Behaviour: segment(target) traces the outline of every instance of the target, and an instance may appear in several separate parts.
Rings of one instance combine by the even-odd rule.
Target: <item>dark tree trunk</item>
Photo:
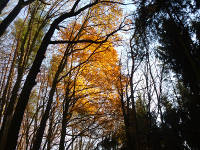
[[[35,139],[33,145],[32,150],[39,150],[42,140],[44,132],[46,125],[47,120],[48,120],[51,107],[51,105],[53,101],[53,97],[55,92],[58,79],[60,74],[64,68],[65,64],[65,63],[62,62],[65,60],[66,60],[64,56],[63,59],[61,61],[57,71],[53,80],[52,88],[51,89],[49,95],[49,97],[45,112],[40,123],[39,129],[37,131]]]
[[[45,36],[38,51],[35,59],[28,75],[24,84],[24,86],[20,95],[18,101],[15,112],[12,119],[11,124],[9,128],[8,137],[9,142],[7,142],[6,146],[6,150],[14,150],[16,146],[21,123],[22,121],[24,112],[27,105],[32,88],[34,87],[36,83],[35,81],[36,77],[40,70],[39,70],[43,60],[45,56],[44,55],[48,46],[50,40],[54,32],[57,25],[58,24],[54,22],[51,26],[49,30]]]
[[[13,118],[11,122],[11,124],[9,128],[8,133],[7,141],[10,141],[6,143],[5,142],[6,147],[7,148],[2,150],[15,150],[17,143],[18,136],[20,128],[23,118],[24,112],[28,103],[30,94],[32,89],[36,84],[35,80],[40,70],[40,67],[45,56],[44,56],[51,39],[55,30],[59,23],[66,19],[77,15],[88,8],[93,6],[98,3],[98,0],[95,0],[94,2],[87,5],[82,8],[81,8],[75,12],[74,11],[75,7],[77,6],[80,1],[78,0],[74,5],[72,9],[73,10],[69,12],[61,15],[61,16],[54,20],[45,36],[44,37],[41,44],[39,49],[37,53],[32,66],[28,74],[23,87],[20,95],[18,101]],[[28,1],[29,3],[31,2],[29,1]]]
[[[0,24],[0,37],[1,37],[7,28],[10,24],[16,17],[20,12],[23,7],[23,6],[20,1],[15,7],[9,14]]]
[[[3,92],[2,101],[0,108],[0,111],[1,115],[0,113],[0,118],[2,118],[1,114],[2,116],[3,114],[3,108],[6,103],[8,98],[9,98],[8,95],[10,89],[9,88],[11,84],[11,79],[12,81],[14,67],[17,55],[17,47],[14,53],[14,56],[12,62],[9,72],[8,79],[7,77],[7,82],[5,88]],[[1,135],[0,138],[1,140]]]
[[[21,75],[18,75],[17,80],[17,82],[16,82],[12,92],[12,95],[10,101],[8,105],[8,107],[5,114],[3,121],[2,127],[0,133],[0,143],[2,146],[4,142],[5,144],[7,141],[7,137],[9,126],[11,122],[13,113],[14,106],[15,106],[17,98],[17,94],[20,87],[21,80],[23,76],[23,74],[19,74]],[[1,150],[3,147],[3,145],[0,149]]]
[[[1,0],[0,3],[0,13],[1,15],[2,11],[7,5],[9,1],[10,0]]]
[[[33,144],[32,150],[39,150],[42,140],[44,132],[46,125],[47,120],[48,120],[51,107],[51,105],[53,101],[53,97],[55,92],[58,79],[60,74],[64,68],[67,58],[66,60],[66,56],[63,56],[63,58],[60,63],[57,71],[53,80],[53,82],[51,90],[50,89],[49,97],[45,112],[40,123],[39,129],[37,131],[34,143]]]
[[[2,36],[7,28],[14,19],[15,19],[22,9],[23,8],[27,5],[28,5],[34,1],[35,0],[30,0],[26,2],[24,2],[20,0],[16,6],[14,8],[9,14],[0,24],[0,37]],[[3,0],[5,1],[7,0]]]
[[[29,30],[30,30],[29,28],[26,32],[24,39],[22,41],[21,48],[20,46],[21,54],[19,61],[18,68],[18,73],[15,85],[14,85],[11,96],[10,101],[8,105],[7,109],[4,116],[3,123],[0,133],[0,145],[2,145],[4,144],[2,143],[6,143],[7,136],[9,127],[12,119],[13,111],[14,113],[14,108],[17,102],[18,90],[19,92],[20,87],[24,72],[25,67],[24,67],[26,63],[24,63],[24,58],[25,53],[24,49],[27,38],[29,34]],[[18,50],[16,48],[16,54]],[[4,149],[3,146],[2,147],[2,149]],[[29,24],[30,26],[30,23]]]
[[[37,131],[33,145],[32,150],[39,150],[42,140],[44,132],[46,125],[46,123],[49,117],[49,113],[51,108],[51,105],[53,101],[53,97],[55,92],[56,86],[55,84],[55,86],[51,88],[49,96],[48,104],[47,104],[45,112],[40,123],[39,129]],[[56,85],[56,82],[55,83]]]
[[[65,147],[64,146],[66,133],[67,121],[68,121],[67,117],[69,105],[69,101],[66,97],[65,101],[65,104],[63,113],[62,128],[60,141],[59,146],[59,150],[64,150]],[[69,96],[65,96],[67,97]]]
[[[50,122],[48,131],[47,140],[47,150],[51,150],[52,146],[52,140],[53,130],[54,116],[54,109],[51,113],[49,121]]]

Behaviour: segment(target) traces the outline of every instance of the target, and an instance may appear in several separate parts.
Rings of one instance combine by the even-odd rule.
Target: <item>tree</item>
[[[199,117],[200,65],[199,60],[200,56],[199,49],[200,40],[199,31],[199,2],[187,0],[150,0],[134,1],[130,0],[135,7],[129,7],[125,10],[126,4],[121,0],[70,0],[66,1],[62,0],[45,1],[41,0],[22,0],[16,1],[15,7],[6,14],[2,14],[10,0],[2,0],[0,8],[1,15],[0,30],[0,58],[0,140],[1,150],[26,149],[39,150],[62,149],[102,149],[167,150],[172,149],[187,150],[200,148],[198,140],[200,138]],[[132,13],[127,16],[127,12]]]
[[[98,105],[98,100],[101,96],[101,99],[108,98],[105,94],[106,90],[112,92],[112,82],[116,79],[112,76],[117,73],[118,69],[117,62],[117,56],[116,52],[113,48],[111,43],[108,40],[107,42],[98,44],[85,43],[81,44],[68,45],[64,51],[65,46],[61,46],[60,53],[62,54],[53,57],[52,64],[52,70],[57,70],[56,73],[51,72],[55,75],[59,70],[60,65],[63,65],[62,71],[61,71],[59,76],[61,76],[58,83],[58,86],[65,96],[63,102],[63,110],[62,129],[59,149],[63,149],[64,145],[66,130],[67,125],[70,120],[69,114],[73,114],[76,112],[83,117],[83,116],[98,115],[102,115],[103,110],[99,112]],[[81,25],[75,22],[70,26],[73,26],[64,30],[66,31],[62,31],[62,36],[64,40],[72,38],[79,40],[77,38],[90,40],[95,39],[99,39],[93,28],[89,28],[86,33],[84,29],[90,27],[86,24]],[[59,66],[56,62],[60,62]],[[77,32],[77,35],[72,32]],[[96,100],[97,102],[93,101]],[[65,60],[65,62],[62,61]]]
[[[33,145],[33,149],[38,149],[40,145],[42,138],[42,134],[44,133],[45,125],[46,127],[46,122],[48,118],[49,113],[51,104],[53,99],[53,94],[54,96],[55,89],[60,72],[64,69],[64,65],[67,59],[66,55],[67,56],[68,54],[66,53],[63,58],[60,65],[59,64],[58,70],[55,75],[52,87],[52,90],[50,91],[49,102],[46,109],[43,119],[42,119],[40,127],[37,133],[38,133],[37,136],[35,143]],[[80,9],[76,12],[73,12],[76,6],[78,5],[79,1],[77,1],[72,9],[70,13],[65,13],[65,15],[62,15],[55,20],[54,21],[51,26],[49,30],[45,36],[42,43],[40,48],[37,53],[35,60],[33,63],[32,69],[35,70],[34,63],[35,61],[35,64],[38,64],[38,60],[36,63],[37,56],[42,58],[39,54],[40,52],[44,54],[43,48],[42,45],[43,43],[47,49],[48,44],[50,43],[50,39],[53,34],[52,30],[55,30],[60,22],[66,18],[73,16],[75,16],[84,10],[98,3],[97,1],[93,3],[89,4],[84,7]],[[106,41],[107,41],[108,37],[109,37],[114,34],[117,30],[116,31],[109,33],[111,34],[106,34],[106,38],[101,41],[97,41],[89,40],[90,41],[85,40],[85,42],[83,39],[83,42],[96,43],[100,43],[100,44]],[[73,43],[73,42],[77,43],[80,41],[71,41]],[[45,41],[45,39],[46,37],[49,41]],[[29,74],[30,75],[32,76],[34,74],[30,74],[30,71]],[[25,87],[26,83],[26,81],[24,85]],[[22,91],[21,95],[23,93],[23,89]],[[30,83],[29,85],[26,86],[30,86]],[[67,41],[67,42],[71,42],[69,41]],[[34,85],[33,82],[32,85]],[[16,116],[12,117],[15,118],[15,117]],[[41,61],[40,64],[41,66]],[[19,102],[18,105],[20,102],[19,100]],[[17,106],[16,109],[18,108]],[[35,71],[34,73],[36,73]],[[54,29],[51,29],[52,28]],[[27,78],[28,80],[28,77]],[[31,81],[32,83],[32,80]]]
[[[152,43],[158,42],[158,44],[152,48],[151,48],[158,57],[163,63],[166,67],[164,72],[168,70],[174,72],[178,81],[183,83],[185,88],[187,89],[185,94],[179,92],[182,96],[179,100],[179,95],[175,98],[178,105],[184,103],[179,107],[184,107],[184,111],[179,109],[182,115],[179,119],[176,120],[177,124],[181,124],[183,125],[179,130],[178,132],[172,131],[177,137],[181,133],[185,135],[181,137],[185,139],[188,143],[189,147],[198,149],[198,144],[195,139],[198,139],[199,133],[199,129],[194,122],[198,122],[198,117],[195,115],[199,113],[199,111],[197,99],[199,99],[199,79],[199,48],[198,37],[195,39],[191,38],[197,35],[198,30],[196,30],[196,26],[193,24],[198,24],[198,19],[194,19],[190,16],[199,16],[198,11],[199,7],[197,6],[198,2],[186,1],[141,1],[138,6],[137,16],[135,22],[135,28],[137,40],[141,49],[149,50]],[[190,123],[186,121],[186,122],[182,124],[180,121],[186,119],[186,111],[192,119]],[[188,132],[184,134],[184,130],[190,131],[197,134],[190,136]],[[174,118],[169,117],[165,120],[167,121]],[[166,111],[164,114],[172,113]],[[183,95],[187,95],[187,99],[185,96]],[[183,124],[187,124],[186,127]],[[188,141],[194,141],[191,143]],[[189,124],[191,125],[187,128]],[[193,128],[194,130],[190,130]],[[182,146],[184,145],[182,142]]]
[[[17,42],[17,46],[13,59],[12,66],[10,72],[11,73],[13,72],[14,66],[14,65],[18,65],[17,72],[17,78],[11,93],[11,97],[6,97],[7,95],[8,90],[8,86],[6,87],[5,88],[2,98],[2,108],[3,108],[7,100],[5,100],[10,98],[10,100],[8,105],[5,109],[5,113],[3,123],[1,130],[1,137],[4,137],[3,138],[0,143],[5,143],[6,136],[7,134],[7,130],[11,121],[14,110],[18,96],[18,92],[20,88],[22,81],[23,76],[25,72],[29,66],[35,54],[43,36],[43,32],[44,28],[48,21],[46,18],[41,18],[44,16],[39,16],[40,11],[42,6],[38,6],[40,5],[38,3],[34,3],[34,5],[30,6],[30,13],[31,19],[27,21],[18,20],[15,24],[16,26],[16,32],[12,34],[14,34],[16,38]],[[11,79],[11,76],[7,81],[7,85],[9,85],[9,83]],[[24,32],[20,32],[22,27],[24,27]],[[38,23],[37,25],[35,24]]]
[[[16,17],[19,13],[20,13],[21,9],[30,4],[35,1],[33,0],[26,1],[20,0],[19,1],[18,3],[14,8],[3,21],[0,22],[0,35],[1,37],[7,28]],[[1,2],[2,4],[1,3],[0,14],[1,12],[2,11],[5,6],[6,8],[6,6],[9,1],[10,0],[4,0]]]
[[[4,8],[5,8],[9,1],[10,0],[2,0],[0,4],[0,15],[2,11]]]

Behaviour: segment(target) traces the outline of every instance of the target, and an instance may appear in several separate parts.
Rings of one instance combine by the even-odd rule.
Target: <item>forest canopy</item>
[[[0,0],[0,150],[87,150],[200,150],[200,51],[200,2],[193,0],[25,0]]]

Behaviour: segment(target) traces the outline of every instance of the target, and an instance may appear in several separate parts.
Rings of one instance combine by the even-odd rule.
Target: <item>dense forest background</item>
[[[56,149],[65,150],[200,150],[200,0],[195,0],[0,0],[0,150],[52,150]]]

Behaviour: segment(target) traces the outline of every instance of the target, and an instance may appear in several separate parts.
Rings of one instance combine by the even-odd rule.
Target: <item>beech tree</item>
[[[38,73],[43,59],[44,59],[44,55],[48,45],[49,45],[50,41],[51,38],[55,30],[58,26],[64,19],[76,16],[81,13],[85,10],[89,8],[98,4],[100,5],[102,3],[98,1],[91,2],[80,8],[77,8],[80,1],[76,1],[72,6],[71,10],[68,12],[63,13],[63,14],[58,17],[52,22],[50,27],[46,34],[45,35],[42,41],[35,57],[35,59],[33,62],[33,64],[28,74],[20,95],[19,96],[17,105],[11,121],[10,126],[8,126],[8,134],[7,139],[9,139],[9,144],[6,145],[6,149],[11,149],[15,147],[16,146],[17,138],[22,120],[24,112],[28,102],[29,96],[33,87],[36,83],[34,80],[35,80]],[[107,3],[110,5],[113,3],[108,1]],[[31,1],[27,1],[27,3],[29,2]],[[20,1],[19,4],[20,5],[21,5]],[[15,129],[14,127],[15,125]]]

